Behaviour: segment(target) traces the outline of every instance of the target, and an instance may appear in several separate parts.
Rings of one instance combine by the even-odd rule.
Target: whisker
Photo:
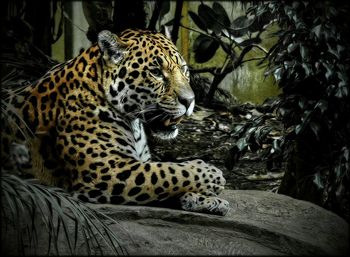
[[[155,120],[163,115],[164,114],[161,114],[157,115],[146,121],[146,124],[148,124]]]
[[[146,120],[147,125],[149,123],[150,123],[161,116],[161,114],[160,114],[158,115],[157,115],[148,120]]]
[[[127,116],[138,116],[145,113],[152,111],[157,110],[156,106],[152,104],[153,105],[146,106],[143,110],[139,110],[131,111],[125,114]]]

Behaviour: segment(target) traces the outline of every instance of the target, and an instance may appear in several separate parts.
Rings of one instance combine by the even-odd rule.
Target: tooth
[[[184,118],[182,116],[177,118],[173,121],[177,124],[181,122],[180,121]]]
[[[165,126],[169,126],[170,124],[170,119],[168,119],[164,121],[164,124]]]

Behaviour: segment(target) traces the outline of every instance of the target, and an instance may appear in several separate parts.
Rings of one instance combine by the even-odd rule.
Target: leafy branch
[[[267,23],[267,20],[251,18],[247,16],[240,16],[231,22],[224,8],[220,3],[214,2],[212,8],[203,3],[199,4],[197,13],[189,12],[190,17],[200,30],[191,28],[181,25],[183,27],[189,29],[198,33],[199,35],[195,40],[193,47],[195,55],[196,62],[201,63],[209,61],[215,54],[220,46],[227,55],[227,57],[221,69],[216,67],[191,70],[196,73],[208,72],[214,76],[212,83],[208,92],[206,102],[210,104],[219,85],[226,76],[245,62],[256,60],[260,60],[262,58],[253,58],[244,60],[245,55],[254,48],[260,49],[265,55],[268,51],[258,44],[261,42],[260,36],[263,30],[263,25]],[[257,34],[253,37],[253,33]],[[238,57],[236,52],[239,52]]]

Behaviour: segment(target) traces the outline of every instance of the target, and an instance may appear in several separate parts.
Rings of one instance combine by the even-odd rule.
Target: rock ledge
[[[345,221],[336,215],[311,203],[294,199],[286,196],[263,191],[249,190],[224,190],[222,197],[230,202],[231,208],[228,214],[224,217],[156,207],[136,206],[121,206],[94,204],[88,204],[93,208],[102,212],[118,221],[118,224],[111,224],[110,228],[118,232],[119,242],[129,255],[347,255],[349,251],[349,226]],[[58,242],[60,254],[69,254],[64,238],[58,237],[63,242]],[[77,246],[79,255],[87,255],[85,244],[81,243]],[[35,253],[41,255],[47,253],[47,245],[42,244]],[[13,246],[6,243],[2,251],[15,254]],[[104,254],[114,254],[106,247]],[[73,223],[71,228],[73,232]]]

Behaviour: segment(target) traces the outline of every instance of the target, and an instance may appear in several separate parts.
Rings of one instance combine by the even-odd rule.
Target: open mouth
[[[145,117],[147,124],[146,126],[150,128],[154,135],[162,139],[169,139],[174,138],[177,136],[178,132],[178,125],[181,121],[183,117],[182,116],[175,118],[171,117],[171,115],[163,111],[154,111],[156,112],[148,113]]]

